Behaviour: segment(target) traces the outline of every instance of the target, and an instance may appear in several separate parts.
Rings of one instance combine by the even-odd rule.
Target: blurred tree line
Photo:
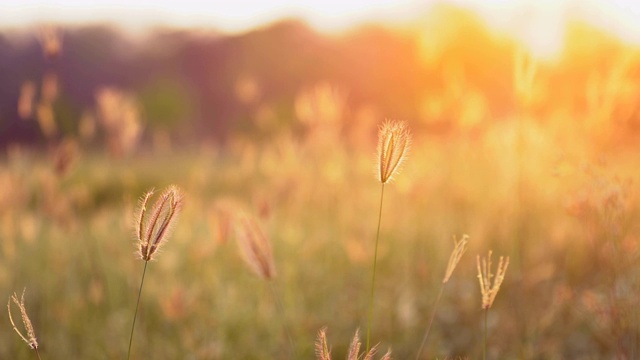
[[[538,63],[529,101],[524,105],[514,89],[517,43],[507,34],[495,32],[469,11],[443,4],[417,22],[399,30],[369,23],[339,35],[323,35],[298,20],[285,20],[243,33],[230,35],[211,31],[158,29],[142,37],[132,37],[114,27],[103,25],[61,28],[62,51],[55,58],[43,56],[42,44],[34,29],[0,31],[0,147],[13,142],[40,143],[44,138],[36,122],[22,120],[17,106],[25,80],[37,82],[48,73],[56,73],[60,90],[53,107],[60,134],[77,133],[84,113],[96,107],[96,93],[103,87],[115,87],[136,95],[146,129],[165,131],[178,139],[206,138],[223,141],[236,130],[251,131],[256,110],[261,104],[269,104],[269,110],[282,127],[295,121],[295,98],[304,89],[319,83],[333,84],[346,94],[347,112],[344,117],[347,122],[357,109],[369,107],[382,117],[408,119],[414,128],[443,133],[463,129],[475,131],[525,109],[543,119],[561,107],[575,117],[575,123],[587,122],[585,112],[606,106],[605,121],[616,121],[624,125],[626,134],[637,133],[640,127],[636,104],[640,93],[636,87],[639,65],[637,50],[600,30],[579,22],[568,23],[563,53],[556,60]],[[459,118],[467,118],[461,126]]]

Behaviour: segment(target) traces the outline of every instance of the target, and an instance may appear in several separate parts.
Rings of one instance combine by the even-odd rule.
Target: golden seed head
[[[168,187],[154,204],[149,219],[146,218],[147,210],[147,205],[151,197],[155,193],[153,189],[147,192],[141,199],[137,218],[136,219],[136,228],[139,254],[141,258],[146,261],[151,260],[153,255],[165,241],[169,235],[182,206],[183,198],[181,190],[177,186],[173,185]]]
[[[349,346],[347,360],[372,360],[377,351],[377,345],[373,346],[367,353],[360,353],[361,345],[359,334],[359,329],[357,329]],[[327,342],[326,335],[326,327],[323,327],[319,332],[317,341],[316,342],[316,354],[317,360],[331,360],[330,349]],[[391,350],[388,350],[380,360],[391,360]]]
[[[477,257],[477,261],[478,277],[480,285],[482,297],[482,307],[484,310],[491,308],[496,296],[499,291],[501,285],[504,280],[505,274],[509,264],[509,257],[504,258],[503,256],[500,257],[496,275],[494,276],[491,271],[492,266],[491,261],[492,251],[489,251],[487,257],[481,259],[479,255]],[[491,282],[493,277],[493,285]]]
[[[359,338],[359,332],[357,329],[349,349],[347,360],[360,360],[358,359],[366,360],[372,360],[374,356],[377,352],[378,344],[374,345],[367,353],[360,354],[359,352],[361,345]],[[380,360],[391,360],[391,352],[389,349],[386,354]]]
[[[384,184],[390,181],[407,156],[411,141],[411,135],[405,122],[399,121],[385,121],[380,128],[378,141],[377,152],[378,180]]]
[[[322,327],[318,333],[318,337],[316,342],[315,347],[316,356],[317,360],[331,360],[331,352],[327,342],[326,333],[326,327]]]
[[[22,294],[19,301],[17,295],[15,292],[10,298],[7,305],[8,312],[10,321],[12,325],[15,332],[29,345],[31,349],[37,349],[38,345],[33,327],[29,317],[28,317],[24,303],[24,298],[25,290],[24,288]],[[18,329],[12,317],[10,306],[12,300],[18,307],[20,311],[23,324],[27,334],[26,336],[21,333]]]
[[[452,274],[460,260],[467,248],[468,240],[469,236],[465,234],[460,240],[457,240],[454,235],[454,245],[455,243],[454,249],[451,254],[449,260],[445,274],[442,282],[443,284],[448,282]]]
[[[241,251],[243,258],[249,267],[259,276],[264,279],[269,280],[276,276],[276,272],[270,242],[257,218],[243,211],[239,211],[236,215],[235,226],[236,239]]]
[[[350,345],[347,359],[350,360],[358,360],[359,356],[359,352],[361,345],[361,343],[359,337],[359,329],[357,329]]]

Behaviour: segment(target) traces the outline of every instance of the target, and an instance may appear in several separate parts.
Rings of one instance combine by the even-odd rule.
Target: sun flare
[[[485,21],[487,26],[514,38],[527,48],[535,57],[543,59],[551,59],[557,57],[565,46],[567,26],[573,22],[582,22],[587,23],[608,33],[624,42],[635,45],[640,44],[640,24],[636,20],[640,15],[640,3],[630,2],[622,0],[611,1],[603,0],[585,0],[581,1],[569,0],[488,0],[484,1],[464,0],[453,0],[454,4],[472,11]]]

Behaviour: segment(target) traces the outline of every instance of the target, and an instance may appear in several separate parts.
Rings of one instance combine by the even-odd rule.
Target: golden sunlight
[[[557,57],[564,46],[566,28],[570,22],[584,22],[601,29],[624,42],[632,44],[640,44],[640,24],[636,20],[640,15],[640,3],[617,0],[613,1],[603,0],[492,0],[479,1],[471,0],[453,0],[451,3],[471,10],[483,20],[490,27],[503,34],[507,34],[522,43],[537,58],[549,60]]]
[[[89,2],[74,0],[66,0],[63,5],[54,0],[24,0],[3,8],[0,14],[0,23],[5,27],[18,27],[35,23],[82,24],[100,22],[114,23],[130,31],[138,32],[159,25],[186,27],[214,28],[233,32],[245,30],[284,18],[293,17],[301,18],[324,31],[341,31],[365,22],[374,22],[397,25],[413,22],[434,7],[447,4],[469,9],[482,18],[491,27],[510,34],[526,44],[534,54],[544,58],[555,56],[562,46],[564,31],[567,21],[585,21],[614,34],[625,41],[640,43],[640,23],[634,20],[640,16],[640,3],[618,0],[455,0],[443,1],[387,0],[336,2],[313,0],[304,1],[286,0],[222,2],[203,2],[192,0],[177,2],[143,0],[130,5],[118,0],[100,0]]]
[[[640,21],[640,0],[240,0],[231,1],[173,0],[19,0],[0,6],[0,290],[29,288],[27,295],[7,294],[9,322],[0,327],[0,359],[89,359],[102,358],[195,359],[390,359],[390,354],[370,354],[392,348],[394,359],[556,359],[565,358],[640,359],[640,192]],[[152,199],[153,189],[167,189]]]

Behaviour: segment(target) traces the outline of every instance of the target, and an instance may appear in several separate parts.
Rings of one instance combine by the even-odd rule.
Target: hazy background
[[[148,189],[175,184],[185,192],[185,207],[162,253],[148,267],[133,345],[133,359],[287,359],[286,327],[290,328],[299,359],[313,359],[315,334],[326,325],[335,360],[345,358],[349,342],[358,327],[364,333],[381,186],[374,175],[377,128],[386,119],[405,120],[414,137],[408,159],[396,179],[385,187],[372,339],[399,359],[415,358],[433,309],[455,236],[469,235],[469,248],[446,287],[422,359],[479,358],[483,347],[483,318],[475,257],[489,250],[512,261],[488,319],[488,356],[493,359],[635,359],[640,357],[640,269],[640,208],[637,196],[640,149],[640,5],[624,1],[386,1],[268,1],[202,2],[28,1],[0,4],[0,296],[27,288],[25,299],[45,359],[107,359],[124,358],[143,262],[136,258],[132,224],[138,200]],[[235,244],[236,214],[242,211],[256,216],[272,245],[277,277],[271,282],[285,310],[280,311],[267,283],[247,270]],[[35,354],[14,334],[6,316],[0,316],[0,359],[33,359]]]
[[[52,1],[5,5],[0,13],[0,71],[0,145],[5,146],[11,142],[42,143],[42,134],[32,122],[21,120],[17,106],[23,84],[29,82],[40,87],[45,74],[54,74],[58,91],[54,102],[57,136],[76,136],[83,115],[95,115],[100,89],[114,88],[135,98],[146,139],[159,131],[171,134],[170,139],[191,142],[206,139],[225,140],[231,132],[259,132],[266,136],[296,123],[295,104],[297,95],[321,83],[339,91],[344,100],[344,117],[347,128],[362,111],[374,113],[377,118],[407,118],[415,128],[441,132],[464,129],[480,131],[488,125],[514,113],[517,105],[513,89],[515,61],[518,51],[530,52],[540,63],[536,70],[536,111],[548,118],[557,108],[578,109],[578,116],[570,120],[578,126],[584,125],[583,105],[589,101],[589,89],[622,56],[628,62],[625,77],[631,84],[636,62],[633,53],[640,29],[628,19],[640,9],[626,3],[588,1],[536,2],[404,2],[383,1],[342,5],[313,2],[302,5],[287,1],[201,5],[196,2],[141,3],[131,8],[117,2],[101,1],[89,4],[69,2],[58,6]],[[60,44],[60,53],[51,59],[43,55],[43,25],[49,25]],[[455,113],[470,95],[483,113],[464,125]],[[632,110],[617,120],[633,131],[638,123]]]

